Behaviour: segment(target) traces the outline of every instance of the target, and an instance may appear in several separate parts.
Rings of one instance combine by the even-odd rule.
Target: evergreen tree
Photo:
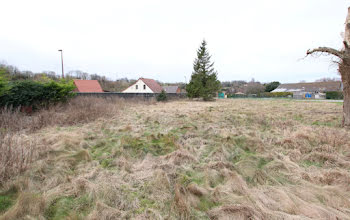
[[[191,81],[187,84],[186,89],[188,97],[193,98],[197,98],[201,97],[204,100],[212,100],[216,92],[218,92],[221,86],[220,81],[217,80],[217,73],[212,66],[215,64],[210,61],[211,56],[210,56],[206,47],[207,44],[205,40],[203,40],[200,47],[197,51],[197,57],[194,61],[193,68],[194,70],[191,77]]]
[[[270,92],[277,88],[280,84],[279,82],[276,81],[266,84],[265,88],[265,92]]]

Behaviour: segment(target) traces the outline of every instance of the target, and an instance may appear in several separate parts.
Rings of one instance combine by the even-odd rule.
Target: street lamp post
[[[63,60],[63,53],[62,49],[61,49],[57,51],[61,52],[61,57],[62,71],[62,78],[64,78],[64,73]]]

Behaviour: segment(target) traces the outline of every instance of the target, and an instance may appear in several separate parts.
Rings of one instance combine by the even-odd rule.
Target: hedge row
[[[72,91],[73,91],[75,87],[72,81],[62,80],[58,82],[50,80],[45,82],[34,81],[28,80],[23,81],[18,81],[8,82],[8,89],[4,93],[0,95],[0,106],[2,107],[6,106],[19,107],[19,106],[30,107],[36,109],[50,105],[58,102],[65,101],[69,98],[75,95]]]
[[[336,100],[340,99],[343,99],[343,93],[338,91],[329,91],[331,92],[326,92],[326,99],[338,99]]]
[[[255,97],[263,98],[274,97],[276,98],[281,97],[279,98],[293,97],[293,93],[289,92],[277,92],[273,93],[267,92],[263,92],[265,93],[261,93],[256,95],[249,94],[251,95],[241,94],[230,94],[226,96],[229,98],[238,98]]]

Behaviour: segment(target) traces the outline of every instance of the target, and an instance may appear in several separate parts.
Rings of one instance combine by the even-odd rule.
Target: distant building
[[[164,89],[155,81],[156,80],[144,78],[140,78],[133,84],[123,91],[123,93],[162,93],[160,92]]]
[[[181,88],[180,90],[179,86],[163,86],[164,91],[167,93],[181,93]]]
[[[277,92],[289,92],[293,93],[293,98],[300,99],[306,98],[317,99],[321,99],[325,98],[325,93],[331,91],[342,91],[343,87],[341,81],[331,81],[327,82],[322,82],[302,83],[282,84],[278,86],[275,90],[272,91],[272,93]]]
[[[76,86],[75,92],[88,93],[100,93],[104,92],[101,87],[98,81],[96,80],[77,80],[77,79],[73,81],[75,86]]]

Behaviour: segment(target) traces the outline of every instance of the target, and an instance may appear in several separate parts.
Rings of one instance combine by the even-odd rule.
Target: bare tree
[[[340,50],[335,49],[327,47],[321,47],[311,50],[307,50],[307,55],[310,55],[316,53],[320,54],[324,53],[335,56],[339,59],[338,65],[339,65],[338,71],[339,71],[343,85],[343,93],[344,97],[343,110],[343,126],[350,127],[350,47],[349,49],[350,41],[350,6],[348,9],[348,14],[345,23],[345,29],[344,42],[343,40],[344,47]]]
[[[315,80],[315,82],[333,82],[340,81],[340,79],[335,77],[333,78],[326,77],[319,79]]]

